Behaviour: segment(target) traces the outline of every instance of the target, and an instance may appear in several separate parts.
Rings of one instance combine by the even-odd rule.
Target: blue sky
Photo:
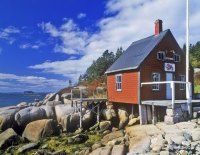
[[[87,67],[107,49],[111,51],[115,52],[117,48],[121,46],[125,49],[134,41],[153,34],[154,32],[154,21],[159,18],[163,20],[164,29],[170,28],[181,47],[185,41],[185,0],[170,0],[166,1],[160,0],[91,0],[36,0],[1,0],[0,5],[0,92],[17,92],[27,90],[31,90],[40,92],[45,91],[55,91],[68,86],[68,81],[70,78],[74,84],[76,82],[80,74],[84,73]],[[191,43],[195,43],[200,40],[200,9],[200,2],[197,0],[191,0],[190,9],[190,39]]]

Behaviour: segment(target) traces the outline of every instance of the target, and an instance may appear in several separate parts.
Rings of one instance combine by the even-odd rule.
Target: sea
[[[14,106],[20,103],[20,102],[24,102],[31,103],[35,101],[35,99],[39,99],[40,100],[44,99],[47,94],[48,93],[36,93],[32,94],[16,93],[0,93],[0,107],[13,106]]]

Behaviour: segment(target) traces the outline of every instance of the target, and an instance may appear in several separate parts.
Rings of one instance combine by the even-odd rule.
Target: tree
[[[117,60],[121,55],[124,51],[121,46],[120,48],[118,48],[116,53],[115,56],[115,60]]]

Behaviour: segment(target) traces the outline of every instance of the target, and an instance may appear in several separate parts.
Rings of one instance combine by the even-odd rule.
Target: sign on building
[[[165,63],[164,66],[164,70],[170,72],[175,72],[175,64],[171,63]]]

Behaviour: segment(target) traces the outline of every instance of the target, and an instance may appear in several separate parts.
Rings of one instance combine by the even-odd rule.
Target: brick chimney
[[[155,35],[159,35],[162,31],[162,20],[158,19],[155,21]]]

